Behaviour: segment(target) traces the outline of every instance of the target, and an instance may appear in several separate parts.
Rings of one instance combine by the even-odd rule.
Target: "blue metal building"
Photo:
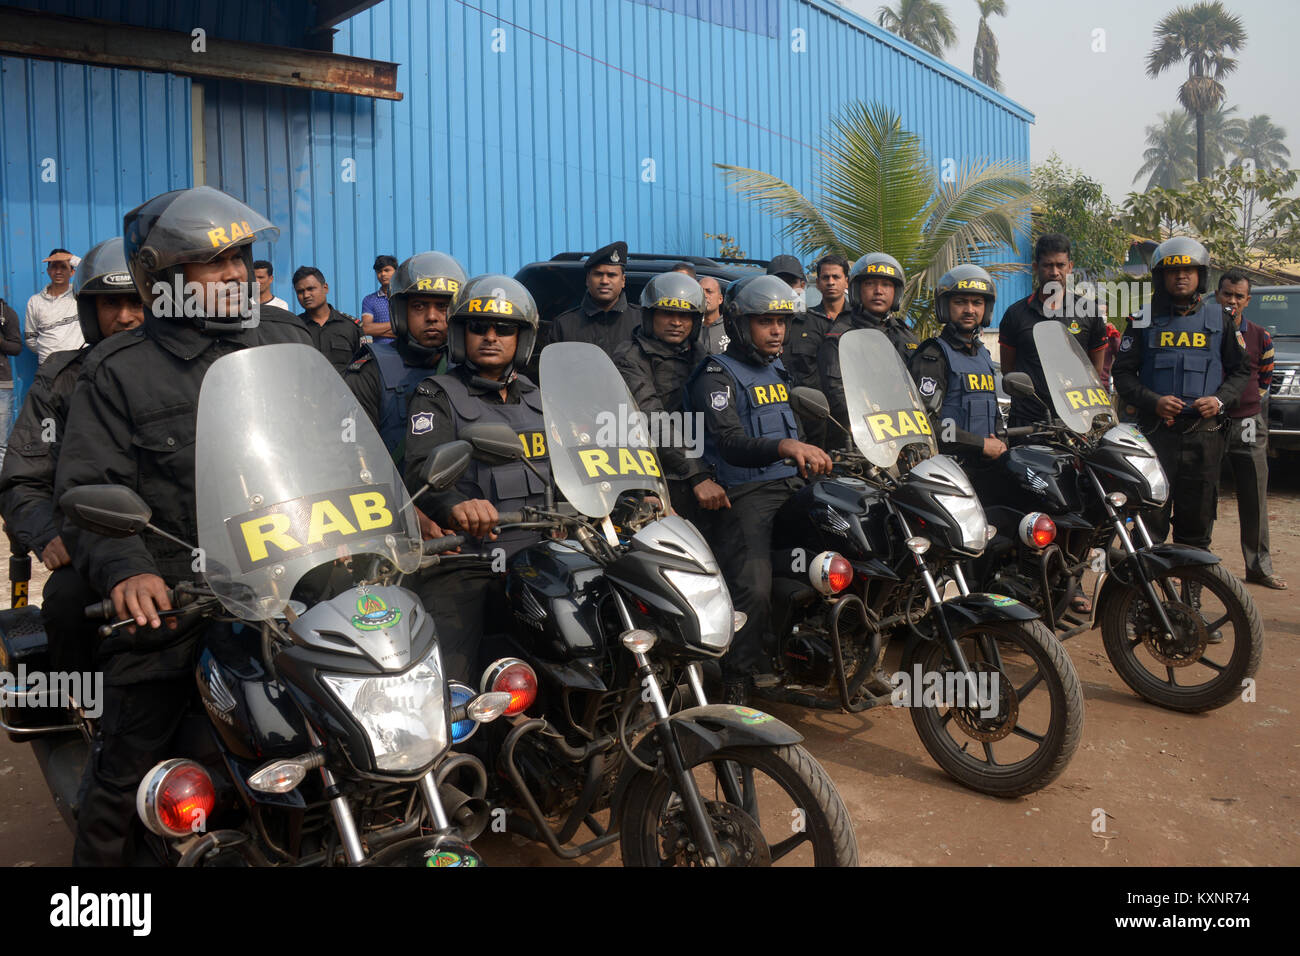
[[[777,224],[727,192],[714,162],[764,169],[807,191],[815,179],[816,153],[826,121],[850,100],[880,100],[901,113],[937,164],[997,158],[1028,163],[1031,113],[949,65],[827,0],[341,0],[205,3],[200,0],[8,0],[44,17],[94,18],[134,30],[158,30],[276,48],[251,49],[272,78],[227,68],[221,55],[198,52],[143,70],[133,58],[100,66],[79,52],[0,41],[0,293],[20,314],[27,298],[46,282],[39,260],[55,245],[79,252],[120,229],[122,213],[157,192],[204,182],[243,198],[282,228],[279,242],[255,250],[275,263],[276,293],[293,303],[289,278],[295,266],[314,263],[326,274],[333,304],[356,315],[373,284],[372,257],[437,248],[454,253],[471,272],[513,272],[527,262],[624,238],[634,251],[710,255],[718,248],[704,233],[730,232],[752,257],[778,254]],[[349,85],[348,70],[369,60],[397,66],[395,94]],[[315,87],[299,77],[290,60],[332,47],[337,70]],[[1029,292],[1028,275],[1002,281],[1002,303]],[[31,378],[33,359],[25,353],[16,365],[21,389]],[[145,47],[163,34],[140,34]]]

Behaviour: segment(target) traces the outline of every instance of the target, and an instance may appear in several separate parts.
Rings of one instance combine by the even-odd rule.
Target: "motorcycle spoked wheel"
[[[1142,590],[1128,587],[1113,595],[1102,610],[1101,627],[1104,647],[1119,676],[1138,696],[1169,709],[1192,713],[1223,707],[1242,694],[1242,682],[1256,673],[1263,655],[1263,629],[1256,606],[1237,578],[1217,564],[1176,567],[1152,579],[1176,631],[1173,642],[1166,640]],[[1214,630],[1221,632],[1223,643],[1207,643]]]
[[[692,768],[727,866],[760,866],[773,865],[858,866],[858,851],[852,824],[836,788],[820,764],[800,745],[773,747],[736,747],[709,754]],[[666,774],[644,773],[631,785],[624,804],[620,843],[624,866],[701,866],[703,857],[693,838],[685,807]],[[727,802],[722,777],[727,772],[738,785],[739,804]]]
[[[1083,696],[1076,672],[1062,645],[1040,620],[1017,622],[996,622],[973,625],[955,636],[967,661],[983,678],[988,700],[968,708],[929,703],[921,690],[919,705],[910,706],[913,723],[927,751],[946,772],[963,785],[989,795],[1008,798],[1036,792],[1062,773],[1081,740],[1084,709]],[[917,644],[902,662],[902,673],[912,676],[918,663],[923,675],[936,675],[946,683],[956,669],[941,643],[928,641]]]

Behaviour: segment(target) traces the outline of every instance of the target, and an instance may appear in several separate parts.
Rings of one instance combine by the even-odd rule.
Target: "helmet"
[[[888,279],[895,287],[894,297],[888,311],[893,312],[899,307],[906,279],[903,268],[897,260],[888,254],[878,252],[865,255],[858,259],[851,269],[848,280],[848,297],[851,306],[861,308],[862,304],[858,292],[859,281],[868,277],[876,276]]]
[[[1191,237],[1173,237],[1162,242],[1153,252],[1151,269],[1156,294],[1164,294],[1164,288],[1161,274],[1167,268],[1178,266],[1193,266],[1197,268],[1198,278],[1197,293],[1205,293],[1207,289],[1207,279],[1209,263],[1209,254],[1203,245]]]
[[[976,265],[968,263],[956,266],[945,273],[940,279],[935,289],[935,304],[936,316],[942,325],[949,321],[948,302],[949,296],[960,293],[968,294],[972,293],[981,295],[985,301],[985,311],[981,325],[988,327],[991,323],[993,306],[996,300],[996,289],[991,276],[987,271]]]
[[[469,320],[482,318],[497,321],[513,321],[521,326],[512,368],[522,368],[529,361],[536,341],[539,324],[539,314],[533,298],[526,288],[516,280],[501,274],[488,274],[473,278],[462,287],[449,317],[448,341],[450,363],[471,366],[466,357],[465,326]]]
[[[458,262],[450,256],[440,252],[430,251],[416,254],[400,264],[389,283],[390,316],[394,338],[398,340],[406,340],[409,330],[407,319],[407,296],[414,293],[450,296],[454,307],[459,293],[466,284],[467,276]]]
[[[254,281],[252,242],[261,240],[274,241],[280,230],[236,198],[206,185],[160,194],[127,213],[124,219],[124,252],[132,279],[146,307],[157,314],[178,318],[185,315],[184,303],[172,301],[178,288],[183,288],[184,281],[180,267],[188,262],[206,262],[230,248],[240,247],[249,284]],[[234,332],[246,324],[239,316],[225,317],[198,316],[195,321],[202,332]],[[162,282],[166,293],[154,293],[155,283]]]
[[[701,330],[704,307],[704,293],[698,281],[685,274],[677,272],[667,272],[654,276],[643,289],[640,301],[642,312],[642,333],[647,336],[653,336],[653,313],[658,310],[688,313],[693,319],[692,331],[687,340],[692,342],[698,339]]]
[[[85,342],[94,345],[103,339],[99,325],[95,297],[102,295],[127,295],[139,297],[127,268],[122,238],[115,237],[96,244],[83,258],[75,273],[72,286],[80,325]]]
[[[758,275],[737,280],[729,285],[724,297],[723,312],[726,332],[734,342],[739,342],[741,349],[748,352],[753,362],[768,363],[775,358],[760,353],[754,348],[748,321],[751,316],[775,313],[793,316],[799,311],[795,292],[785,281],[774,275]]]

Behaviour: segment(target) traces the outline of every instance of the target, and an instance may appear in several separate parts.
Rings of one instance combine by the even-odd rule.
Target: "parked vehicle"
[[[1268,446],[1275,452],[1300,452],[1300,286],[1256,286],[1251,291],[1251,307],[1247,310],[1246,317],[1266,330],[1272,339],[1274,348],[1274,371],[1266,405],[1268,422]]]

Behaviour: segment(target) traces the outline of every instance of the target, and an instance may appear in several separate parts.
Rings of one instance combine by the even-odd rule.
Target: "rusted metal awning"
[[[0,6],[0,53],[258,83],[401,101],[403,95],[397,91],[397,64],[323,52],[202,37],[180,32],[136,27],[110,21],[69,17]]]

